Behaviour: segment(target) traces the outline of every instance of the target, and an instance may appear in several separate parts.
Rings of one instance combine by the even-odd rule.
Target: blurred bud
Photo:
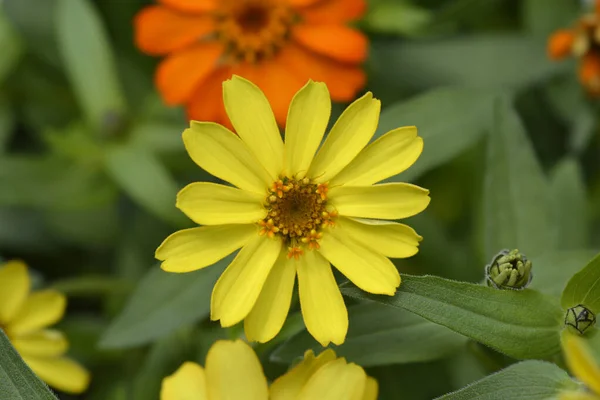
[[[584,334],[586,330],[594,326],[596,322],[596,318],[593,312],[584,306],[580,304],[567,310],[565,318],[565,326],[570,330],[574,332],[575,331],[580,334]]]
[[[511,251],[507,250],[503,250],[492,259],[491,263],[486,266],[486,279],[487,285],[499,289],[522,290],[528,286],[532,279],[532,264],[520,251],[516,249]]]

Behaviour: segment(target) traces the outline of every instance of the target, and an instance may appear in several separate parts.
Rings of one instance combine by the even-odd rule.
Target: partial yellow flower
[[[84,392],[88,387],[90,378],[89,373],[79,364],[65,356],[68,348],[68,341],[62,332],[47,328],[62,319],[66,305],[66,299],[64,295],[54,290],[45,290],[30,292],[30,280],[26,265],[19,261],[10,261],[0,267],[0,329],[4,330],[12,344],[29,367],[43,380],[51,387],[64,392],[76,394]]]
[[[563,336],[563,348],[567,364],[573,375],[586,385],[590,392],[566,392],[561,394],[560,400],[600,400],[600,365],[594,359],[584,339],[572,334],[567,334]]]
[[[268,385],[258,358],[250,346],[241,340],[233,341],[219,340],[212,345],[207,355],[204,369],[194,362],[186,362],[172,375],[163,379],[160,396],[162,400],[222,400],[229,399],[268,400]]]
[[[250,346],[240,340],[234,342],[222,340],[214,343],[208,353],[204,368],[194,362],[186,362],[172,375],[163,379],[160,396],[161,400],[217,400],[230,399],[259,400],[312,400],[316,399],[339,400],[376,400],[378,392],[378,385],[374,379],[367,376],[363,369],[355,364],[346,362],[345,358],[337,358],[333,350],[327,349],[316,358],[311,350],[307,351],[303,360],[286,374],[274,381],[270,390],[258,358]]]
[[[235,76],[223,84],[224,99],[227,113],[239,137],[219,124],[193,121],[190,128],[184,131],[183,139],[190,157],[203,169],[234,186],[202,182],[189,184],[177,195],[177,207],[202,227],[183,230],[170,235],[156,251],[156,258],[163,261],[162,268],[167,271],[180,273],[192,271],[211,265],[236,250],[242,248],[215,285],[211,301],[211,318],[226,328],[244,320],[246,336],[252,341],[267,342],[279,332],[287,316],[297,275],[301,308],[308,331],[324,346],[331,342],[340,344],[344,342],[348,326],[347,311],[332,271],[331,264],[362,290],[377,294],[393,295],[400,284],[400,275],[388,257],[399,258],[409,257],[417,253],[420,236],[409,226],[388,220],[405,218],[423,211],[430,201],[427,190],[407,183],[375,183],[402,172],[414,163],[421,153],[423,145],[415,127],[396,128],[369,144],[377,128],[381,103],[369,92],[349,106],[339,118],[321,145],[330,116],[331,104],[326,84],[309,81],[294,97],[289,108],[284,142],[281,137],[268,101],[258,87],[243,78]]]
[[[270,400],[309,400],[316,399],[339,400],[376,400],[378,393],[378,384],[374,378],[367,376],[363,368],[353,363],[349,363],[343,358],[337,358],[335,352],[331,349],[327,349],[316,357],[311,349],[306,352],[302,361],[284,375],[275,380],[270,388]]]

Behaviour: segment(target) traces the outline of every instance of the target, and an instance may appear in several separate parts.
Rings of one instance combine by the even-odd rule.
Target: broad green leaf
[[[109,276],[95,275],[80,275],[55,281],[51,287],[56,290],[70,297],[89,297],[110,295],[114,293],[126,293],[132,289],[131,283],[127,281]]]
[[[485,229],[485,256],[490,258],[499,251],[506,248],[512,249],[517,248],[530,258],[544,253],[554,248],[553,224],[549,185],[538,161],[519,117],[513,108],[504,100],[496,103],[494,128],[489,136],[484,193],[483,197]]]
[[[156,267],[149,271],[130,298],[127,304],[119,316],[109,326],[100,343],[103,348],[124,348],[142,345],[153,341],[170,333],[183,326],[194,323],[204,318],[209,314],[210,306],[210,295],[218,277],[231,260],[228,256],[214,265],[197,271],[181,274],[168,273]]]
[[[77,210],[88,209],[93,206],[103,205],[115,198],[116,192],[114,185],[93,168],[79,167],[74,168],[72,164],[55,158],[24,156],[5,156],[0,159],[0,187],[7,188],[6,190],[0,190],[0,206],[31,207],[56,210]]]
[[[158,158],[148,151],[131,147],[120,146],[112,148],[108,153],[105,161],[108,172],[122,189],[126,193],[137,203],[151,213],[172,224],[178,225],[186,223],[186,218],[175,208],[175,203],[178,187]]]
[[[356,288],[347,287],[342,289],[342,293],[351,297],[371,300],[394,307],[405,309],[433,322],[447,327],[510,356],[519,359],[551,357],[560,351],[559,333],[562,326],[563,313],[558,304],[558,300],[535,291],[527,289],[521,291],[499,290],[486,286],[449,280],[433,276],[412,276],[404,274],[402,284],[394,296],[378,296],[365,293]]]
[[[551,198],[554,208],[554,215],[553,222],[557,236],[557,247],[561,249],[572,250],[587,248],[590,236],[590,216],[588,210],[586,191],[583,175],[580,167],[576,160],[568,157],[556,166],[551,177]]]
[[[340,346],[332,346],[338,355],[346,357],[348,361],[354,362],[364,367],[371,366],[429,361],[442,358],[462,347],[467,339],[440,325],[435,324],[407,311],[384,306],[380,304],[370,302],[348,308],[350,325],[345,342]],[[316,352],[321,351],[321,347],[306,330],[288,340],[272,354],[271,360],[276,362],[291,363],[303,355],[306,350],[312,348]]]
[[[457,391],[438,398],[440,400],[555,400],[562,390],[575,390],[580,386],[569,377],[567,373],[555,365],[550,363],[530,360],[513,365]]]
[[[23,45],[20,38],[8,19],[4,8],[4,4],[0,2],[0,49],[2,49],[2,55],[0,58],[0,83],[3,82],[6,77],[13,69],[23,53]]]
[[[584,305],[596,314],[600,314],[600,253],[595,258],[590,261],[586,266],[574,275],[569,281],[561,297],[561,304],[564,309],[570,308],[580,304]]]
[[[13,348],[4,332],[0,328],[0,399],[13,400],[59,400],[53,394],[45,383],[40,380],[23,361],[15,349]]]
[[[582,265],[586,265],[597,253],[592,250],[576,250],[571,251],[552,251],[532,258],[533,270],[533,277],[530,288],[559,298],[571,277],[576,273],[581,270]]]
[[[551,62],[546,55],[546,38],[534,38],[526,36],[510,34],[474,35],[437,40],[403,41],[373,41],[371,45],[370,66],[373,71],[372,86],[376,95],[380,90],[388,94],[392,92],[411,92],[444,85],[464,85],[470,87],[500,89],[498,90],[517,89],[541,81],[559,71],[568,68],[568,64]],[[437,119],[437,113],[430,116]]]
[[[379,126],[374,139],[395,128],[413,125],[418,128],[418,132],[424,141],[424,150],[417,162],[406,171],[386,181],[413,181],[424,173],[451,160],[477,142],[489,128],[492,122],[494,94],[489,92],[470,89],[454,88],[439,88],[405,101],[398,102],[382,110]]]
[[[551,5],[545,0],[525,0],[521,2],[524,22],[526,29],[530,32],[544,38],[551,34],[555,30],[568,27],[580,16],[582,11],[577,1],[567,0],[553,0]]]
[[[120,119],[126,112],[125,100],[117,76],[114,57],[104,28],[93,2],[73,0],[58,0],[55,12],[55,26],[60,50],[66,71],[80,104],[90,124],[99,134],[110,134],[116,129]]]

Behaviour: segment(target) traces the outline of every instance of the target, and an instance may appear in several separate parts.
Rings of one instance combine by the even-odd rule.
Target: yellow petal
[[[314,155],[320,144],[328,124],[331,111],[331,103],[328,89],[324,83],[309,81],[293,98],[290,106],[286,124],[284,155],[285,170],[288,177],[299,179],[304,178],[307,173]]]
[[[325,232],[320,242],[319,252],[352,282],[361,289],[370,293],[379,294],[393,295],[400,284],[400,276],[396,268],[388,258],[366,247],[351,237],[342,229],[334,228]]]
[[[223,98],[226,111],[237,133],[270,175],[272,180],[276,180],[282,171],[283,159],[283,144],[275,118],[267,98],[259,88],[251,82],[243,78],[234,75],[231,79],[223,82]]]
[[[12,321],[7,330],[10,336],[16,336],[25,334],[51,325],[59,321],[64,314],[66,303],[66,297],[59,292],[52,290],[45,290],[34,292],[28,297],[19,313]]]
[[[88,387],[90,379],[90,375],[88,371],[74,360],[64,357],[36,357],[26,356],[22,358],[34,372],[45,382],[52,388],[68,393],[77,394],[84,392]]]
[[[242,189],[266,195],[268,187],[273,181],[265,169],[239,137],[224,127],[215,123],[192,121],[190,129],[186,129],[183,134],[183,140],[188,153],[194,162],[209,173]]]
[[[62,355],[68,350],[68,341],[62,332],[54,330],[47,329],[15,337],[10,340],[13,345],[22,356],[55,357]]]
[[[24,303],[30,288],[30,281],[26,266],[23,262],[15,260],[5,263],[0,269],[0,324],[8,324],[14,317]]]
[[[265,200],[265,196],[231,187],[213,183],[203,182],[197,182],[188,185],[178,193],[176,206],[195,222],[202,225],[239,224],[255,223],[265,217],[267,212],[261,203]]]
[[[314,338],[324,347],[331,342],[339,345],[344,342],[348,328],[348,317],[347,310],[329,264],[317,251],[307,251],[298,261],[294,260],[297,268],[299,292],[302,314],[307,329]]]
[[[267,342],[273,338],[278,334],[282,327],[288,314],[291,303],[295,280],[296,272],[295,266],[293,261],[287,259],[285,250],[284,248],[273,267],[267,279],[253,308],[244,321],[245,333],[249,341],[257,341],[263,343]]]
[[[310,167],[308,175],[318,182],[325,182],[331,179],[352,161],[371,139],[378,125],[380,109],[380,101],[373,98],[372,93],[369,92],[351,104],[342,114],[336,122],[316,156]]]
[[[234,342],[221,340],[214,343],[207,354],[206,363],[206,372],[209,396],[210,400],[268,400],[268,388],[261,364],[253,349],[241,340]]]
[[[330,186],[348,185],[353,186],[367,186],[400,173],[409,168],[419,157],[423,148],[423,139],[417,136],[417,127],[412,126],[395,129],[385,134],[362,150],[355,159],[330,181]]]
[[[418,252],[419,242],[423,239],[412,228],[406,225],[389,221],[379,220],[370,220],[341,217],[336,222],[336,226],[363,245],[387,257],[396,258],[405,258],[410,257]]]
[[[363,369],[359,366],[352,363],[348,365],[343,357],[326,364],[322,367],[311,377],[302,390],[298,397],[298,400],[312,400],[316,399],[339,400],[361,400],[363,395],[366,381],[366,375]]]
[[[378,394],[378,384],[376,380],[374,378],[367,376],[367,379],[365,385],[365,389],[362,398],[362,400],[377,400]]]
[[[223,327],[232,326],[244,319],[252,309],[273,266],[280,253],[282,242],[277,239],[271,239],[265,236],[257,236],[243,247],[233,261],[219,278],[213,290],[211,300],[211,320],[219,319]]]
[[[184,362],[175,373],[163,379],[160,394],[160,400],[208,400],[206,377],[204,370],[200,365],[192,362]]]
[[[389,183],[363,187],[343,186],[330,189],[329,196],[331,203],[341,215],[346,216],[363,218],[396,219],[409,217],[417,214],[424,210],[430,202],[429,191],[412,184],[402,183]]]
[[[160,267],[166,271],[180,273],[193,271],[213,264],[241,247],[258,233],[256,225],[225,225],[209,226],[180,230],[167,237],[156,251],[155,257],[163,262]]]
[[[296,400],[298,395],[306,383],[315,372],[324,365],[336,359],[336,353],[331,349],[327,349],[320,353],[318,357],[315,357],[313,351],[309,350],[305,352],[303,360],[283,375],[275,380],[270,387],[271,400]]]
[[[598,395],[600,395],[600,367],[595,361],[584,339],[583,339],[572,334],[566,334],[563,338],[566,361],[570,371],[589,388]]]

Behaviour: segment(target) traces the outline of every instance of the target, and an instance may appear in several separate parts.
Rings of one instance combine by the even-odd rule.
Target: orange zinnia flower
[[[309,78],[327,83],[333,101],[350,101],[365,84],[365,75],[360,66],[367,56],[367,39],[362,33],[344,25],[361,17],[366,7],[365,0],[158,0],[159,4],[145,8],[135,17],[136,43],[140,49],[149,55],[168,55],[157,67],[155,82],[165,102],[170,105],[185,104],[189,119],[228,123],[222,100],[222,82],[234,74],[242,76],[256,83],[264,92],[272,105],[278,124],[284,125],[290,100]]]
[[[548,42],[548,54],[551,59],[558,60],[563,59],[571,55],[579,58],[580,60],[578,76],[581,83],[592,96],[600,96],[600,0],[595,0],[595,11],[581,17],[572,29],[562,29],[555,32],[550,38]]]

